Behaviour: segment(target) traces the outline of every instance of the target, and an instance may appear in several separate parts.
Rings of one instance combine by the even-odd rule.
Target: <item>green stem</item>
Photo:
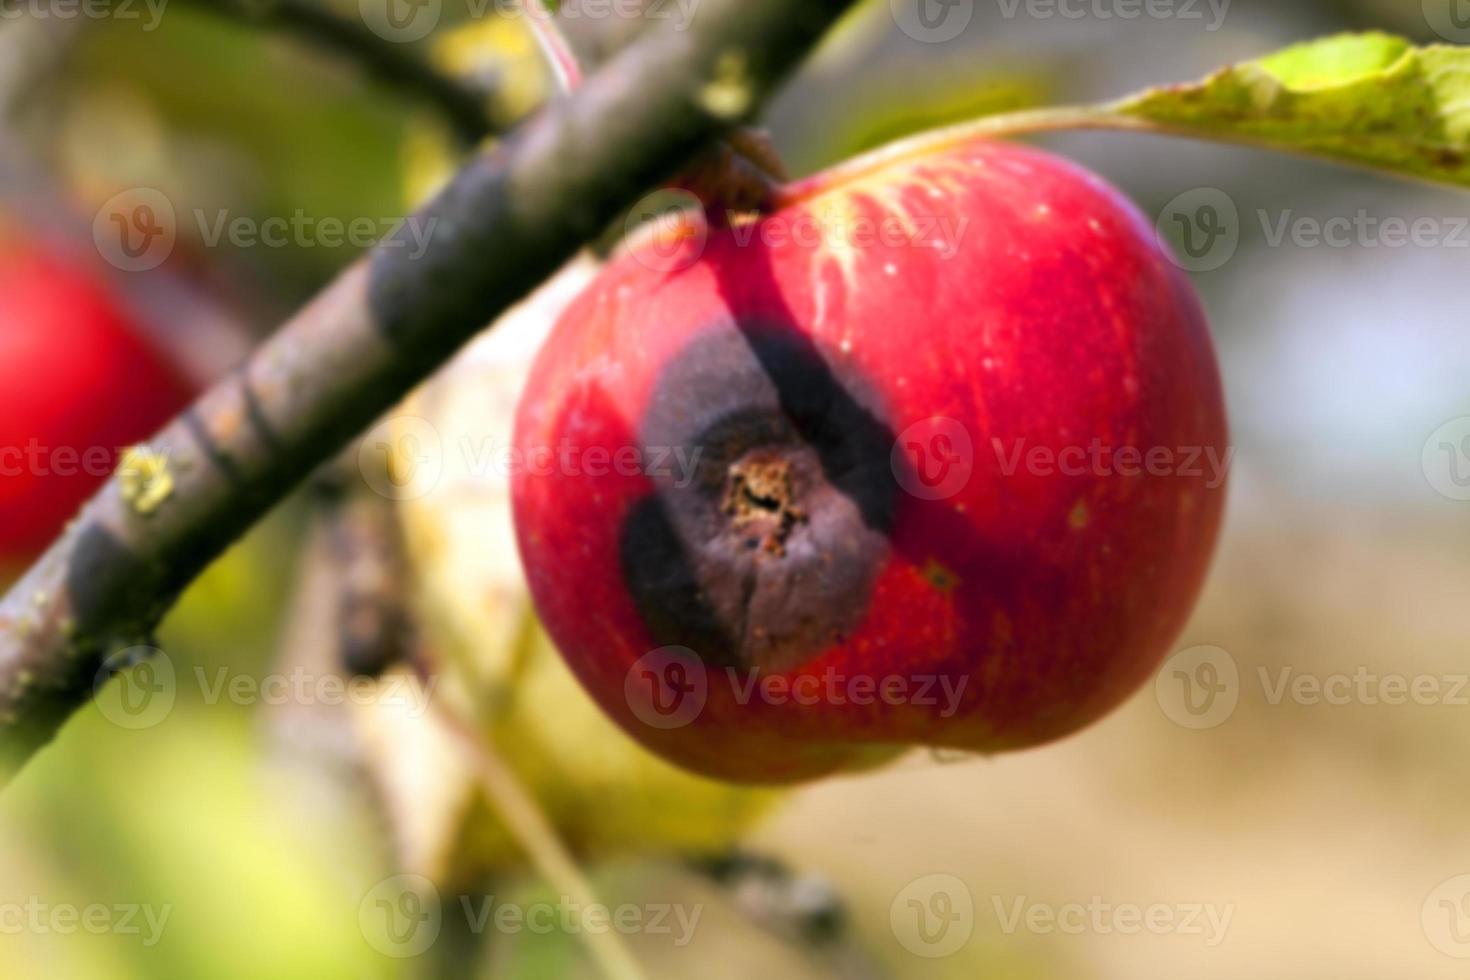
[[[1118,114],[1110,104],[1090,106],[1051,107],[997,114],[909,136],[862,154],[825,171],[819,176],[791,184],[778,195],[776,204],[786,206],[804,199],[818,190],[862,178],[903,161],[939,152],[973,140],[1065,130],[1114,130],[1161,133],[1166,130],[1146,119]]]
[[[772,196],[772,210],[796,204],[835,186],[865,178],[871,174],[904,161],[944,151],[974,140],[1069,130],[1109,130],[1182,138],[1261,149],[1306,159],[1322,161],[1399,178],[1439,184],[1428,176],[1402,172],[1368,160],[1356,160],[1257,136],[1170,123],[1148,118],[1131,111],[1129,100],[1092,105],[1053,107],[1001,113],[909,136],[860,155],[809,178],[785,186]]]

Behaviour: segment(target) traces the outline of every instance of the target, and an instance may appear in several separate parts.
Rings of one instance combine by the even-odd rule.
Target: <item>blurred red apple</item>
[[[1221,386],[1205,320],[1190,283],[1159,247],[1151,225],[1117,191],[1083,169],[1028,147],[974,142],[861,170],[833,171],[792,188],[776,214],[708,229],[697,216],[630,245],[567,313],[540,354],[521,405],[510,465],[519,543],[537,609],[574,671],[606,711],[646,746],[689,768],[725,779],[777,783],[860,766],[916,744],[989,752],[1033,745],[1073,732],[1117,706],[1154,670],[1186,620],[1204,577],[1220,523],[1229,453]]]
[[[32,559],[61,532],[65,524],[114,468],[120,449],[148,436],[190,401],[192,387],[164,353],[154,348],[90,271],[17,243],[7,243],[0,252],[0,394],[5,409],[0,414],[0,562],[12,567]]]

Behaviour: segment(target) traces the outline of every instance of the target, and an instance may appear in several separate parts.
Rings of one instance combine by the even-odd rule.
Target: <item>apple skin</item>
[[[1223,473],[1202,460],[1229,460],[1223,395],[1207,324],[1191,284],[1159,247],[1151,225],[1119,192],[1082,168],[1029,147],[972,141],[870,170],[819,175],[792,189],[787,204],[755,225],[708,227],[698,218],[626,249],[567,312],[540,353],[521,403],[510,465],[518,540],[536,607],[570,666],[602,708],[644,745],[683,766],[727,781],[789,782],[870,765],[914,744],[990,753],[1040,744],[1078,730],[1120,704],[1155,670],[1192,610],[1215,544],[1225,496]],[[1170,450],[1172,465],[1077,463],[1077,448]],[[681,471],[669,448],[701,461]]]
[[[0,249],[0,386],[5,410],[0,415],[0,562],[10,571],[36,557],[59,534],[78,509],[105,480],[121,449],[147,437],[190,402],[194,389],[177,367],[149,342],[90,271],[13,240]]]

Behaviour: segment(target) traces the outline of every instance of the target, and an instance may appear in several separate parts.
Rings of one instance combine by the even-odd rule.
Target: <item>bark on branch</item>
[[[495,316],[552,273],[644,190],[671,176],[708,141],[744,118],[847,7],[851,0],[705,0],[688,30],[656,29],[602,68],[574,98],[557,101],[467,168],[413,220],[430,233],[428,249],[417,255],[407,229],[357,262],[260,347],[245,367],[207,393],[152,441],[126,457],[118,472],[41,561],[0,602],[0,783],[9,779],[91,694],[108,652],[145,640],[182,590],[218,555],[355,434],[366,428]]]

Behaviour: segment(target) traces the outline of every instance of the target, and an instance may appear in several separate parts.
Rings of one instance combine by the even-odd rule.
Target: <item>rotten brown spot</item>
[[[631,596],[657,644],[689,647],[710,664],[785,670],[802,664],[851,633],[865,614],[872,587],[887,558],[898,489],[889,464],[893,437],[869,384],[814,348],[807,336],[778,323],[737,323],[727,320],[712,324],[663,370],[638,433],[645,450],[679,448],[683,458],[698,460],[691,474],[654,475],[654,491],[633,510],[622,530],[622,572]]]
[[[732,517],[735,526],[749,535],[748,541],[775,555],[784,554],[784,543],[797,523],[806,520],[805,512],[795,503],[789,464],[784,459],[768,457],[758,452],[730,466],[723,511]]]

